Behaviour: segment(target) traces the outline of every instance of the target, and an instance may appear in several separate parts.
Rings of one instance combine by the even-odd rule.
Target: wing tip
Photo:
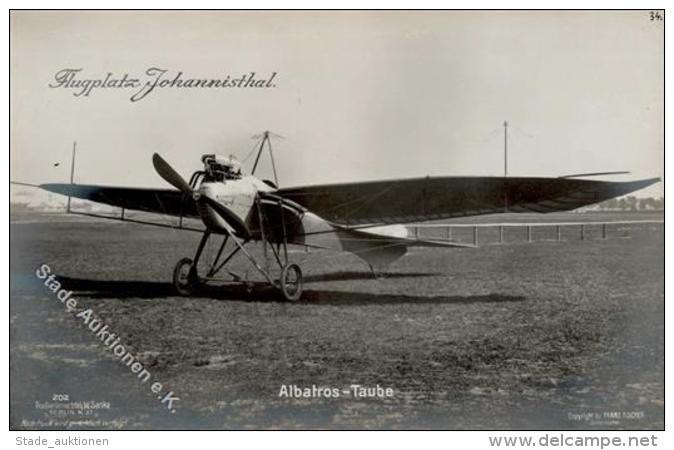
[[[632,188],[627,192],[632,192],[652,185],[656,183],[661,181],[661,177],[655,177],[629,182],[624,183],[625,186]]]

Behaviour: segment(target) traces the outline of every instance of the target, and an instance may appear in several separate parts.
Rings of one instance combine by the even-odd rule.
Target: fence
[[[478,245],[482,243],[493,244],[501,244],[515,242],[556,241],[575,239],[583,240],[616,238],[615,237],[625,238],[629,237],[630,228],[645,225],[662,225],[665,221],[643,220],[636,221],[540,223],[494,223],[472,224],[414,224],[408,225],[408,229],[414,238],[440,240],[467,243]]]

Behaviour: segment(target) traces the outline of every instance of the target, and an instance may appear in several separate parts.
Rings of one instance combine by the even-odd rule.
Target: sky
[[[627,170],[632,174],[604,179],[625,180],[664,176],[664,24],[651,21],[647,11],[589,12],[135,12],[12,11],[10,19],[10,86],[11,180],[31,183],[68,182],[73,141],[77,141],[76,183],[128,186],[168,187],[152,168],[151,155],[157,151],[186,178],[201,166],[200,157],[206,153],[233,154],[244,160],[256,142],[251,137],[267,129],[284,137],[271,139],[281,186],[429,176],[503,176],[503,121],[508,120],[509,176],[558,176],[567,174]],[[88,96],[74,96],[77,89],[54,87],[58,71],[77,68],[81,79],[121,78],[125,73],[145,83],[150,68],[166,69],[167,77],[222,79],[254,73],[262,79],[275,72],[272,88],[158,88],[137,102],[129,100],[138,88],[94,88]],[[272,179],[269,158],[264,154],[257,176]],[[662,182],[638,195],[665,195]],[[244,162],[244,171],[250,171],[253,157]]]

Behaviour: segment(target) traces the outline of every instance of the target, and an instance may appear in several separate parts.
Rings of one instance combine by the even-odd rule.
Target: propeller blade
[[[157,153],[154,153],[152,159],[153,165],[156,171],[164,180],[184,193],[192,193],[192,189],[186,181]]]
[[[216,211],[232,228],[238,235],[244,238],[249,238],[251,234],[250,231],[244,222],[235,213],[217,201],[207,196],[201,195],[197,201],[205,203]]]

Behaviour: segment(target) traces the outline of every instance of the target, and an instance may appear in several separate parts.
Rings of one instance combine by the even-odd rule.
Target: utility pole
[[[76,145],[76,141],[74,141],[73,144],[72,157],[71,162],[70,185],[74,184],[74,171],[75,167]],[[70,213],[71,209],[71,198],[72,197],[68,196],[67,207],[67,212]]]
[[[508,122],[504,120],[503,126],[504,124],[504,176],[508,178]]]
[[[508,134],[507,136],[508,128],[508,122],[504,120],[503,126],[504,124],[504,179],[505,177],[507,180],[508,174]],[[504,212],[507,212],[509,207],[508,194],[508,184],[506,179],[504,182]]]

